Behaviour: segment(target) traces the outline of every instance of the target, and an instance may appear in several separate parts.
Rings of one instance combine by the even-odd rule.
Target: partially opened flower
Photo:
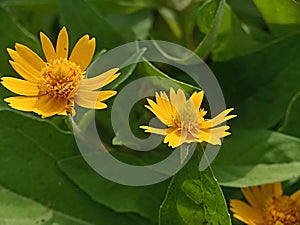
[[[300,225],[300,190],[289,196],[283,194],[282,186],[281,183],[274,183],[260,186],[256,186],[245,188],[241,188],[242,192],[249,204],[246,203],[240,200],[230,200],[231,211],[234,213],[233,216],[246,224],[251,225]]]
[[[95,77],[88,79],[85,76],[85,72],[93,57],[95,49],[95,38],[90,39],[88,35],[81,37],[75,45],[69,57],[69,43],[67,30],[64,26],[60,31],[57,40],[55,49],[48,37],[41,32],[40,37],[42,47],[46,60],[46,62],[30,49],[22,44],[15,44],[15,50],[8,48],[8,52],[11,58],[10,63],[14,70],[25,80],[11,77],[2,77],[2,84],[11,91],[21,96],[10,97],[5,99],[12,108],[23,111],[32,111],[38,114],[43,118],[49,117],[55,115],[67,115],[68,112],[74,115],[74,102],[80,106],[87,108],[100,109],[108,107],[103,101],[115,95],[116,91],[106,90],[108,91],[96,91],[111,82],[119,76],[117,67]]]
[[[230,127],[226,125],[222,125],[224,122],[232,118],[236,117],[236,115],[227,115],[234,109],[231,108],[224,111],[212,119],[205,120],[204,117],[206,115],[207,111],[200,107],[203,99],[204,93],[203,91],[193,93],[191,97],[187,100],[184,92],[180,89],[178,89],[177,94],[171,87],[170,92],[170,96],[169,98],[165,92],[156,93],[156,104],[152,99],[147,99],[148,103],[145,107],[155,114],[157,118],[168,127],[163,129],[146,126],[140,126],[140,128],[145,129],[145,132],[153,133],[165,136],[164,143],[166,143],[174,149],[183,143],[202,142],[206,142],[215,145],[221,145],[221,138],[222,138],[231,134],[227,131]]]

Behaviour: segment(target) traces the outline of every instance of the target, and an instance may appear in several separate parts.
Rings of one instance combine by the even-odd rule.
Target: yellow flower
[[[227,115],[234,109],[231,108],[224,111],[212,119],[207,120],[203,119],[207,112],[203,109],[200,108],[203,99],[204,93],[203,91],[193,93],[191,97],[187,100],[184,93],[180,88],[176,93],[171,87],[170,92],[170,99],[165,92],[156,93],[156,103],[148,98],[147,100],[149,105],[145,105],[145,107],[155,114],[157,118],[167,126],[167,129],[162,129],[145,126],[141,126],[139,127],[146,130],[144,131],[165,136],[164,143],[166,143],[174,149],[183,143],[201,142],[205,142],[217,145],[221,144],[221,138],[222,138],[231,134],[227,130],[231,127],[224,125],[220,125],[224,122],[236,116],[237,115]]]
[[[7,49],[11,58],[10,63],[13,68],[24,80],[11,77],[2,77],[2,84],[11,91],[21,96],[10,97],[5,100],[12,108],[23,111],[32,111],[38,114],[43,118],[49,117],[55,115],[67,115],[67,113],[75,114],[74,107],[74,102],[80,106],[87,108],[102,109],[107,107],[106,103],[100,102],[115,95],[117,91],[95,91],[111,82],[118,77],[117,68],[112,69],[96,77],[89,79],[85,78],[85,71],[93,57],[95,49],[95,38],[90,39],[87,34],[80,38],[74,47],[70,55],[68,54],[69,44],[67,29],[64,26],[60,31],[57,40],[55,50],[49,38],[41,32],[40,37],[42,47],[46,60],[46,62],[30,49],[22,44],[15,44],[15,50]]]
[[[231,207],[231,211],[234,213],[233,216],[246,224],[251,225],[300,225],[300,190],[299,190],[290,196],[284,195],[283,196],[283,192],[281,183],[276,183],[259,186],[255,186],[241,189],[243,194],[250,205],[240,200],[231,200],[230,203]]]

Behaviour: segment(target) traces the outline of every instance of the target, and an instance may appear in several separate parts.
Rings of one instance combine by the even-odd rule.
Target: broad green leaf
[[[124,43],[123,37],[115,30],[111,26],[97,11],[94,7],[83,0],[70,1],[72,0],[59,0],[58,3],[59,3],[61,20],[61,25],[67,27],[70,37],[71,45],[74,45],[77,40],[83,35],[88,34],[92,37],[96,37],[97,52],[103,49],[109,49],[117,46]]]
[[[0,187],[0,196],[1,200],[0,205],[0,224],[11,225],[30,225],[34,224],[39,225],[87,225],[86,221],[79,220],[73,217],[55,211],[47,206],[44,206],[32,200],[17,194],[13,192],[2,187]]]
[[[44,224],[52,218],[52,210],[41,205],[29,199],[24,198],[0,186],[0,224],[13,225],[27,225],[38,224],[36,225]]]
[[[196,151],[193,156],[185,167],[180,170],[173,178],[171,182],[165,199],[160,209],[160,225],[196,225],[200,224],[227,225],[231,224],[225,201],[219,185],[212,172],[211,168],[208,168],[204,171],[199,172],[198,167],[199,159]],[[203,151],[202,147],[198,146],[198,152]]]
[[[241,23],[238,18],[232,10],[229,5],[226,4],[224,8],[224,12],[219,30],[218,35],[215,42],[214,47],[212,54],[213,61],[222,61],[227,60],[234,57],[247,54],[253,52],[263,45],[251,37],[251,31],[246,25]]]
[[[236,129],[232,131],[232,136],[226,138],[220,151],[212,166],[215,174],[220,183],[225,186],[236,187],[241,187],[258,185],[291,179],[292,178],[300,176],[300,157],[299,153],[300,143],[300,139],[295,137],[283,134],[277,132],[260,129]]]
[[[57,26],[57,18],[58,8],[57,4],[55,0],[28,0],[30,1],[22,0],[9,0],[4,3],[5,7],[6,6],[13,12],[13,16],[31,33],[38,37],[39,32],[43,32],[49,36],[51,40],[56,40],[56,32],[53,32],[53,28]]]
[[[84,191],[89,194],[92,199],[118,212],[136,213],[148,219],[153,223],[157,222],[159,207],[164,197],[167,188],[168,182],[165,182],[153,185],[140,187],[135,187],[127,186],[115,183],[104,178],[99,175],[88,166],[81,157],[75,157],[64,160],[59,163],[60,168]],[[129,153],[129,159],[131,154],[133,159],[134,157],[133,153]]]
[[[105,16],[106,20],[120,33],[125,34],[123,33],[127,34],[129,40],[133,40],[137,39],[141,40],[146,39],[148,35],[152,26],[154,18],[153,19],[153,14],[152,10],[146,9],[142,10],[139,10],[139,11],[128,14],[110,14]]]
[[[290,0],[283,1],[281,0],[263,0],[265,1],[258,0],[254,0],[254,2],[261,13],[270,30],[275,33],[281,33],[285,36],[287,32],[294,32],[299,29],[300,25],[300,5],[296,1]]]
[[[33,200],[56,211],[60,215],[66,215],[65,218],[71,217],[81,221],[85,221],[84,224],[102,224],[113,225],[117,223],[125,225],[133,224],[142,219],[136,215],[118,214],[100,204],[95,202],[87,195],[69,180],[59,168],[57,164],[59,159],[69,156],[78,155],[78,150],[74,144],[72,135],[67,133],[63,133],[44,120],[44,123],[39,120],[35,120],[10,111],[0,111],[0,123],[1,125],[0,138],[2,142],[0,146],[0,163],[1,167],[0,174],[0,184],[23,196]]]
[[[6,48],[14,48],[15,43],[19,43],[24,44],[29,47],[36,51],[40,50],[37,39],[27,31],[17,22],[12,13],[11,13],[6,9],[0,6],[0,17],[1,21],[0,26],[1,39],[0,44],[0,65],[1,63],[0,71],[2,75],[8,75],[17,74],[13,70],[8,62],[10,58],[7,52],[6,53]]]
[[[184,82],[182,81],[180,81],[169,76],[158,68],[145,59],[144,62],[138,64],[137,70],[139,74],[145,74],[143,75],[153,76],[152,80],[153,80],[155,87],[156,85],[156,89],[159,87],[166,90],[169,90],[169,84],[164,83],[166,82],[161,82],[161,79],[159,78],[164,78],[173,82],[178,85],[182,88],[189,93],[193,93],[192,92],[200,89],[200,88]]]
[[[253,0],[242,0],[244,1],[236,0],[231,0],[226,2],[229,4],[233,11],[238,17],[242,22],[248,25],[258,27],[263,27],[264,25],[264,21],[261,15],[261,14],[254,3]]]
[[[215,63],[210,66],[216,76],[222,88],[228,107],[234,107],[238,118],[232,121],[231,124],[236,127],[251,127],[268,128],[273,127],[283,118],[289,102],[299,89],[300,81],[300,59],[299,55],[300,43],[299,41],[300,35],[295,35],[276,40],[262,49],[254,53],[228,61],[220,63]]]
[[[195,50],[195,53],[201,57],[203,59],[207,58],[207,57],[213,48],[214,43],[216,39],[217,35],[221,22],[223,14],[225,4],[225,0],[212,0],[205,2],[200,8],[198,12],[197,19],[197,24],[199,28],[200,32],[206,33],[204,38]]]
[[[300,106],[300,91],[292,98],[291,102],[290,102],[286,112],[285,119],[282,125],[279,129],[279,131],[296,137],[300,138],[300,122],[299,118]]]

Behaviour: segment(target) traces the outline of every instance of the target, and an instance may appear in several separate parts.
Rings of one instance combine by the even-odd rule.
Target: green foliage
[[[150,39],[169,41],[188,48],[203,59],[214,73],[221,87],[228,107],[234,107],[237,118],[229,122],[232,135],[226,138],[214,162],[204,171],[198,171],[199,158],[203,150],[201,145],[186,166],[176,173],[172,179],[148,186],[135,187],[118,184],[101,177],[85,162],[67,125],[64,117],[58,116],[44,120],[32,113],[14,111],[1,99],[0,104],[0,224],[15,225],[39,224],[52,225],[101,225],[155,225],[240,224],[236,219],[230,220],[227,201],[232,198],[243,198],[237,188],[282,181],[286,190],[293,192],[299,189],[300,163],[300,124],[299,120],[300,102],[300,6],[299,1],[293,0],[191,0],[131,0],[127,1],[119,0],[1,0],[0,5],[0,75],[20,77],[10,66],[7,48],[13,48],[17,42],[28,46],[43,58],[39,40],[39,32],[44,32],[55,43],[58,32],[64,26],[68,29],[71,48],[84,33],[96,38],[97,46],[94,59],[87,74],[96,75],[109,67],[121,67],[121,76],[106,88],[120,90],[138,78],[151,77],[151,81],[139,89],[136,96],[170,88],[161,79],[170,80],[190,94],[200,89],[190,77],[182,71],[166,64],[149,61],[145,55],[149,49],[137,46],[137,51],[126,56],[123,63],[100,61],[103,54],[116,47],[131,42]],[[79,127],[85,130],[95,121],[101,138],[114,157],[127,163],[141,166],[160,162],[174,151],[162,144],[151,152],[135,152],[123,142],[118,140],[110,122],[113,99],[109,99],[107,109],[96,112],[96,119],[90,110],[79,123]],[[145,107],[146,100],[140,100],[130,112],[130,129],[139,137],[147,137],[138,126],[148,123],[153,116]],[[172,49],[163,49],[154,41],[155,48],[167,60],[173,60],[180,65],[194,64],[187,55],[172,55]],[[0,99],[15,95],[0,85]],[[123,67],[126,62],[143,61]]]
[[[198,171],[197,169],[199,161],[198,157],[203,156],[203,148],[198,146],[192,158],[184,168],[174,176],[168,189],[168,192],[160,210],[160,224],[167,225],[183,225],[187,224],[191,225],[202,224],[224,225],[231,224],[230,219],[223,196],[218,183],[213,174],[210,167],[203,171]]]

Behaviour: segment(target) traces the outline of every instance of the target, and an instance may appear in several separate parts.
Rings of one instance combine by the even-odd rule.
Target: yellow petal
[[[297,191],[291,195],[291,198],[298,203],[298,208],[300,205],[300,201],[299,203],[300,199],[300,190]]]
[[[56,57],[55,49],[54,48],[50,40],[44,33],[40,32],[40,37],[42,48],[43,51],[47,61],[52,60],[50,59],[55,59]]]
[[[28,61],[24,59],[14,50],[8,48],[7,50],[10,56],[14,61],[15,63],[13,64],[17,65],[16,64],[23,68],[22,69],[27,71],[27,73],[32,74],[32,79],[40,80],[40,70],[38,70],[30,64],[29,63]],[[20,74],[21,76],[23,75],[21,74]],[[31,81],[30,79],[29,81]]]
[[[186,100],[186,98],[184,92],[180,89],[178,89],[177,94],[173,89],[172,87],[170,90],[170,101],[171,103],[177,110],[180,109],[183,104],[185,104]]]
[[[264,197],[264,199],[266,199],[270,198],[274,196],[274,185],[272,184],[264,184],[266,185],[262,185],[260,189],[261,189],[261,192]]]
[[[41,77],[41,73],[36,70],[26,70],[22,65],[15,62],[11,60],[9,60],[9,62],[15,71],[26,80],[34,83],[39,82],[39,81]]]
[[[206,132],[202,130],[200,130],[199,133],[199,142],[202,143],[200,142],[204,141],[211,144],[216,145],[221,145],[221,140],[216,136],[208,132]]]
[[[115,74],[119,69],[117,68],[113,68],[97,76],[92,78],[82,79],[79,85],[79,89],[90,90],[95,90],[101,88],[116,79],[120,74],[120,73]]]
[[[2,77],[2,82],[1,80],[2,85],[11,91],[15,93],[20,95],[31,96],[36,96],[38,95],[40,90],[39,89],[37,84],[28,81],[15,78],[11,77]]]
[[[262,193],[261,188],[258,186],[251,186],[253,187],[242,188],[242,189],[247,191],[248,190],[252,192],[255,197],[256,195],[257,200],[258,198],[263,205],[266,199],[266,196]]]
[[[92,59],[95,51],[95,46],[96,46],[95,42],[95,38],[91,38],[93,39],[89,40],[89,35],[84,35],[86,36],[81,37],[74,47],[70,56],[69,60],[76,63],[80,65],[82,71],[85,71]]]
[[[66,112],[67,100],[62,98],[47,96],[49,95],[45,95],[39,97],[34,106],[33,111],[38,114],[43,118],[52,117],[50,116],[59,115]]]
[[[171,126],[169,125],[173,125],[172,116],[174,114],[171,109],[169,112],[169,110],[165,108],[161,105],[156,104],[155,102],[150,99],[147,98],[147,99],[149,106],[147,105],[144,106],[151,111],[159,120],[165,124]],[[172,106],[170,105],[170,107],[174,107]],[[162,99],[161,101],[163,101]],[[167,104],[166,102],[165,104]]]
[[[204,121],[200,126],[202,127],[200,128],[211,128],[216,126],[226,121],[235,117],[236,117],[236,115],[232,115],[226,116],[228,114],[234,109],[232,108],[228,108],[230,109],[227,109],[222,112],[212,119]]]
[[[174,106],[172,105],[171,104],[167,96],[164,92],[161,92],[160,95],[156,94],[156,101],[158,106],[164,114],[165,119],[167,123],[167,124],[171,124],[171,117],[174,116],[174,118],[177,114],[177,112]]]
[[[140,126],[140,128],[145,130],[144,132],[157,134],[162,135],[166,135],[166,129],[155,128],[147,126]]]
[[[80,90],[76,92],[76,95],[78,95],[85,99],[87,99],[91,101],[103,101],[108,99],[113,96],[117,94],[117,92],[115,91],[108,91],[110,90],[104,91],[86,91]]]
[[[176,127],[174,128],[168,128],[166,131],[166,137],[164,139],[164,143],[168,143],[168,146],[174,148],[178,147],[180,145],[185,142],[187,133],[185,132],[181,132],[183,131]]]
[[[273,190],[274,188],[274,195],[275,197],[279,197],[282,196],[283,192],[282,186],[281,182],[276,182],[278,183],[274,183]]]
[[[56,48],[56,58],[68,58],[68,52],[69,44],[68,35],[67,31],[65,27],[63,27],[60,31],[57,39]]]
[[[199,91],[201,92],[194,92],[190,98],[190,99],[193,103],[197,111],[201,110],[200,109],[200,107],[202,103],[204,95],[204,91]]]
[[[46,63],[35,53],[32,50],[25,46],[20,44],[16,44],[15,47],[16,51],[19,55],[21,57],[25,60],[32,66],[37,70],[39,71],[46,66]]]
[[[242,188],[241,190],[243,194],[247,200],[253,208],[257,208],[257,209],[261,208],[262,209],[265,203],[265,202],[260,200],[259,196],[255,195],[255,194],[252,190],[252,188]]]
[[[38,99],[38,97],[31,97],[19,96],[15,96],[17,97],[13,97],[5,98],[4,101],[10,104],[8,105],[13,108],[21,111],[25,111],[30,112],[28,111],[33,111],[33,108],[36,103],[36,102]]]
[[[234,214],[234,216],[247,224],[251,224],[249,222],[251,221],[255,223],[264,223],[263,212],[262,210],[250,207],[249,205],[239,200],[231,200],[230,202],[231,210]]]
[[[224,136],[226,132],[226,130],[230,129],[230,127],[226,125],[227,126],[223,126],[215,128],[211,128],[209,131],[210,134],[211,132],[211,134],[216,136],[220,138],[224,137]]]
[[[107,108],[107,105],[106,104],[99,101],[95,101],[83,98],[82,96],[78,95],[76,96],[75,97],[75,103],[82,107],[86,108],[95,109],[102,109]]]

